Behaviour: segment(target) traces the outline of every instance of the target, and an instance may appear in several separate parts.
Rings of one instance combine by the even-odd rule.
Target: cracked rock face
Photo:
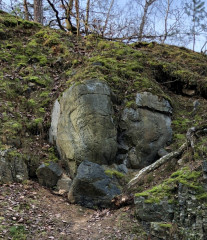
[[[158,151],[166,145],[171,139],[172,134],[170,113],[172,113],[172,109],[168,101],[163,98],[160,98],[157,96],[147,92],[138,93],[136,97],[136,103],[134,108],[125,108],[122,114],[120,124],[119,122],[120,131],[118,139],[119,145],[119,152],[126,152],[125,157],[130,167],[138,169],[146,166],[152,163],[156,159],[158,155]],[[127,152],[125,151],[127,148]]]
[[[80,163],[85,160],[101,164],[109,164],[114,161],[117,150],[117,145],[116,141],[117,133],[116,127],[113,121],[113,111],[111,99],[111,90],[105,82],[96,80],[88,80],[83,83],[73,85],[64,92],[59,102],[59,106],[56,102],[56,106],[60,108],[55,110],[59,115],[57,120],[53,123],[53,131],[51,131],[50,139],[56,140],[56,144],[61,157],[68,165],[71,175],[73,175],[76,171],[77,163]]]

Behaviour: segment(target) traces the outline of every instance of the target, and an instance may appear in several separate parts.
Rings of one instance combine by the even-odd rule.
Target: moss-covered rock
[[[145,221],[150,222],[161,222],[159,221],[173,222],[177,224],[177,229],[174,233],[179,236],[186,237],[189,239],[195,239],[193,238],[202,239],[206,234],[206,220],[207,208],[205,203],[206,195],[206,191],[201,180],[202,174],[200,171],[192,171],[188,168],[184,168],[173,173],[169,179],[165,180],[162,184],[142,193],[135,194],[136,213],[138,218]]]
[[[16,149],[9,149],[7,150],[1,150],[0,153],[0,182],[1,184],[5,183],[18,182],[23,182],[23,181],[28,179],[28,172],[27,167],[24,160],[24,156],[22,154],[18,153]]]

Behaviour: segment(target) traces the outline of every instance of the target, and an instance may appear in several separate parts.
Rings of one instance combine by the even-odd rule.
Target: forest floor
[[[55,195],[49,190],[41,186],[37,182],[28,181],[26,184],[20,184],[0,185],[0,239],[9,239],[18,240],[31,239],[40,240],[45,239],[78,240],[115,239],[126,240],[134,239],[138,240],[145,239],[142,227],[137,221],[134,216],[134,206],[129,206],[115,210],[105,209],[101,211],[88,209],[80,206],[68,203],[67,198]]]

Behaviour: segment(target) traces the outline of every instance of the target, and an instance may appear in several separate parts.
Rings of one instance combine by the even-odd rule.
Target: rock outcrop
[[[147,223],[151,225],[148,229],[150,235],[150,239],[168,239],[200,239],[207,240],[207,207],[204,200],[204,202],[198,200],[199,196],[204,196],[206,195],[198,195],[198,192],[187,186],[180,183],[179,182],[178,191],[175,196],[177,197],[173,203],[168,200],[166,195],[166,199],[161,200],[158,202],[147,202],[144,197],[135,197],[136,212],[138,219]],[[163,227],[166,231],[166,233],[163,233]],[[170,229],[171,234],[168,233]]]
[[[63,93],[62,97],[56,101],[53,108],[51,128],[50,129],[50,142],[55,144],[59,152],[63,164],[73,181],[68,195],[71,202],[75,202],[88,207],[96,206],[103,207],[109,206],[113,197],[121,192],[113,182],[111,178],[104,173],[104,169],[102,165],[110,165],[114,163],[118,163],[115,168],[119,171],[127,173],[129,168],[141,168],[155,161],[159,151],[164,151],[163,147],[171,140],[172,131],[171,128],[171,117],[172,109],[168,101],[161,97],[159,97],[148,92],[138,93],[136,96],[136,100],[133,108],[126,108],[120,113],[121,117],[120,122],[118,119],[114,120],[113,101],[114,96],[106,82],[95,79],[91,80],[87,80],[81,83],[73,85]]]
[[[140,198],[135,198],[136,212],[137,216],[142,220],[148,222],[161,222],[163,221],[168,222],[170,221],[171,222],[174,216],[174,209],[173,205],[168,203],[168,201],[164,200],[159,201],[161,202],[155,203],[151,203],[145,202],[145,198],[143,197],[138,197]]]
[[[10,149],[6,150],[0,151],[0,183],[1,183],[21,182],[28,179],[28,172],[27,167],[25,163],[22,155],[17,152],[13,149]]]
[[[98,164],[91,162],[87,161],[83,161],[78,167],[77,174],[73,182],[68,195],[69,201],[73,203],[77,203],[84,206],[91,208],[106,208],[110,206],[112,198],[117,195],[121,193],[120,187],[116,179],[108,176],[105,172],[103,167]]]
[[[60,100],[60,116],[58,110],[55,116],[56,120],[54,125],[57,126],[57,130],[53,127],[52,133],[50,139],[56,139],[56,144],[61,157],[68,166],[71,175],[74,175],[76,168],[83,160],[87,159],[87,160],[101,164],[109,164],[113,162],[115,158],[117,150],[117,142],[116,144],[117,132],[113,119],[113,111],[111,99],[111,90],[105,82],[96,80],[89,80],[82,83],[74,85],[64,92]],[[57,115],[59,115],[58,122],[57,119]]]
[[[136,97],[136,101],[133,105],[133,108],[124,108],[119,125],[120,129],[120,133],[118,138],[119,146],[119,152],[121,152],[123,157],[127,162],[129,167],[134,168],[141,168],[150,164],[158,157],[158,151],[170,142],[172,134],[171,125],[171,121],[170,114],[172,113],[172,109],[168,101],[163,98],[159,97],[148,92],[144,92],[142,93],[138,93]],[[126,156],[123,156],[124,152]]]

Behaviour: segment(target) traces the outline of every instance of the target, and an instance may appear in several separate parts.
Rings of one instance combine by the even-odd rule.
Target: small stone
[[[59,191],[62,190],[66,191],[64,192],[69,192],[70,187],[72,183],[71,177],[70,179],[66,174],[63,174],[61,178],[59,179],[57,183],[57,187]]]
[[[178,165],[181,166],[183,165],[184,161],[182,158],[178,160]]]
[[[62,170],[60,166],[57,163],[51,162],[47,165],[43,163],[41,166],[40,165],[36,172],[37,174],[38,180],[40,184],[49,187],[54,187],[57,183],[62,174]]]

